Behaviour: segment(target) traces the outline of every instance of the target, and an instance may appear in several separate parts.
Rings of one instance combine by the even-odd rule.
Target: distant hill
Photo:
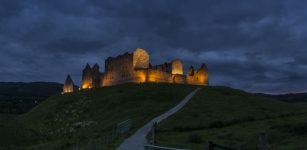
[[[292,103],[307,103],[307,93],[292,93],[288,94],[275,95],[269,94],[257,94],[259,95],[271,98],[282,101]]]
[[[0,82],[0,113],[22,113],[26,112],[42,101],[53,95],[58,94],[62,91],[62,84],[51,82],[33,82],[29,83],[17,82]]]

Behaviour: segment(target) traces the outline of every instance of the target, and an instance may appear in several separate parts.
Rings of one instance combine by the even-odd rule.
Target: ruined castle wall
[[[106,61],[106,68],[103,79],[103,86],[107,86],[119,84],[126,82],[133,79],[134,78],[133,59],[133,55],[131,54],[125,54],[115,58],[110,58],[107,60]]]
[[[186,82],[186,76],[178,74],[174,74],[176,75],[172,75],[173,81],[173,83],[181,84],[185,84]]]
[[[104,79],[104,73],[101,73],[100,76],[100,87],[104,86],[103,85]]]
[[[63,93],[68,93],[73,92],[73,85],[65,85],[63,88]]]
[[[121,78],[111,80],[103,79],[103,86],[108,86],[121,84],[130,82],[137,83],[142,83],[146,82],[146,80],[147,70],[133,70],[131,74],[131,75],[124,77],[125,78],[119,77]]]
[[[186,79],[186,83],[188,84],[199,85],[208,85],[208,72],[200,71],[199,70],[195,72],[193,76],[191,75],[187,75]]]
[[[106,68],[103,79],[103,86],[108,86],[125,83],[128,82],[134,82],[138,83],[142,82],[146,82],[146,78],[147,70],[149,67],[149,55],[145,50],[138,48],[131,54],[127,53],[123,55],[121,55],[115,58],[108,58],[106,61]]]
[[[199,85],[200,84],[197,79],[197,77],[193,75],[194,76],[187,75],[186,78],[186,83],[188,84]]]
[[[63,93],[67,93],[74,92],[74,85],[71,81],[71,83],[65,83],[63,87]]]
[[[66,79],[63,87],[63,90],[62,95],[63,93],[67,93],[74,92],[76,90],[74,86],[74,84],[72,80],[70,75],[68,75]]]
[[[146,82],[148,69],[144,69],[140,70],[135,70],[133,76],[132,80],[130,80],[130,82],[141,83],[142,83]]]
[[[148,71],[147,77],[147,81],[150,82],[164,82],[171,83],[173,82],[172,77],[173,76],[169,73],[163,71],[150,69]]]
[[[92,77],[92,73],[91,69],[85,69],[83,72],[82,80],[82,84],[81,88],[84,89],[91,88],[93,87],[92,82],[93,81]]]
[[[161,64],[153,66],[152,67],[151,69],[157,70],[170,73],[172,72],[172,64],[170,63],[165,63]]]
[[[97,65],[95,65],[92,69],[92,84],[93,88],[100,87],[101,87],[101,74],[99,70],[99,66]]]
[[[139,48],[138,48],[134,51],[133,56],[133,68],[136,69],[145,69],[149,68],[149,55],[146,51],[146,50]]]
[[[198,83],[202,85],[207,85],[208,81],[208,78],[205,73],[196,73],[196,78],[198,79]]]
[[[183,73],[183,65],[181,61],[182,60],[176,59],[172,61],[172,74],[178,74],[182,75]]]

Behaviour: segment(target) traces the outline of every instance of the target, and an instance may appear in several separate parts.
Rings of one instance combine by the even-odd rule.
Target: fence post
[[[214,150],[214,145],[212,141],[209,141],[208,144],[208,150]]]
[[[154,145],[155,143],[155,131],[157,126],[157,122],[153,122],[152,129],[152,139],[151,144]]]

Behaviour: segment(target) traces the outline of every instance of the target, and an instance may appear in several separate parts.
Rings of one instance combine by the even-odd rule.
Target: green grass
[[[153,118],[169,109],[181,100],[196,87],[188,85],[165,84],[147,83],[145,84],[126,84],[117,86],[94,89],[77,92],[71,94],[59,95],[54,96],[48,99],[27,113],[13,118],[9,121],[0,127],[0,149],[58,149],[72,149],[77,146],[82,149],[99,149],[103,139],[109,135],[115,128],[117,124],[128,119],[132,119],[132,128],[126,133],[120,136],[113,142],[109,145],[109,149],[113,149],[127,137],[136,131],[140,127]],[[84,126],[75,125],[83,121]]]
[[[197,93],[187,105],[177,113],[159,124],[156,135],[158,145],[193,149],[197,150],[206,149],[208,141],[234,148],[249,149],[257,149],[258,135],[263,132],[268,134],[270,149],[307,149],[307,144],[304,142],[307,141],[307,109],[306,105],[291,104],[277,101],[246,93],[245,92],[224,87],[206,87]]]
[[[117,86],[94,89],[62,95],[56,95],[43,102],[27,113],[22,115],[8,115],[0,114],[0,149],[25,150],[70,150],[76,147],[83,149],[100,149],[104,146],[104,142],[109,135],[115,128],[117,124],[128,119],[132,119],[132,128],[126,133],[121,135],[107,147],[110,149],[114,149],[126,138],[147,122],[171,108],[181,100],[197,86],[167,84],[145,83],[147,84],[126,84]],[[156,135],[158,145],[185,148],[189,148],[195,150],[207,149],[207,142],[212,141],[219,144],[231,147],[245,149],[256,149],[257,145],[258,135],[262,132],[268,133],[269,139],[270,149],[283,149],[287,150],[298,149],[307,149],[305,142],[307,139],[307,105],[299,104],[293,104],[277,101],[271,99],[253,95],[245,92],[224,87],[203,87],[192,99],[186,106],[177,113],[159,124]],[[81,122],[84,126],[75,125]]]

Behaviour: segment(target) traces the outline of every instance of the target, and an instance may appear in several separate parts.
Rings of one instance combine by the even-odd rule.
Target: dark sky
[[[186,70],[190,64],[199,67],[201,63],[206,63],[210,72],[210,83],[214,85],[224,85],[255,92],[277,93],[290,92],[301,92],[307,90],[307,8],[307,1],[285,0],[153,0],[75,0],[68,1],[61,0],[0,0],[0,81],[49,81],[64,82],[67,73],[71,74],[74,81],[79,84],[81,79],[81,71],[87,62],[91,64],[98,63],[104,71],[104,60],[109,56],[114,56],[126,52],[130,52],[139,47],[147,49],[151,56],[151,64],[157,64],[177,58],[182,59]]]

